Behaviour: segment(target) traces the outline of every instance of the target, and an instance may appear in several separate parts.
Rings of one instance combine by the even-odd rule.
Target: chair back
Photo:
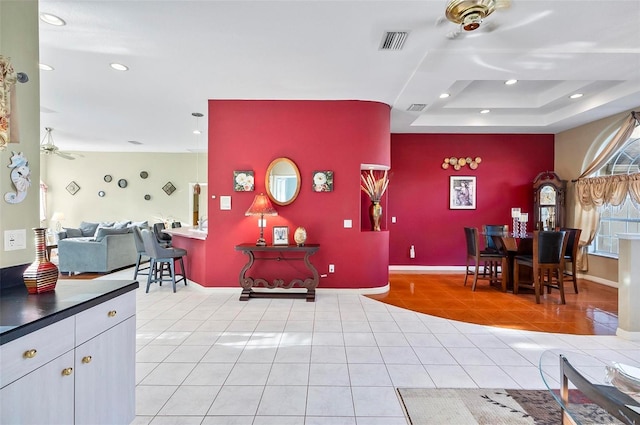
[[[581,229],[575,228],[559,228],[560,231],[564,231],[568,233],[567,244],[565,255],[566,258],[574,261],[577,256],[577,252],[579,247],[579,240],[581,233]]]
[[[181,222],[172,222],[171,225],[172,228],[181,228]]]
[[[467,253],[467,256],[471,256],[478,257],[479,255],[478,235],[479,235],[478,229],[476,228],[465,227],[464,229],[465,233]]]
[[[133,226],[132,228],[134,236],[135,246],[136,244],[136,249],[139,254],[145,254],[146,250],[145,249],[144,243],[142,239],[141,229],[137,226]]]
[[[162,243],[170,242],[172,240],[172,236],[161,231],[165,229],[165,227],[164,223],[154,223],[153,228],[153,233],[154,233],[157,240]]]
[[[161,257],[160,252],[160,246],[156,238],[151,231],[143,228],[140,232],[141,236],[144,246],[147,255],[153,258],[157,258]]]
[[[534,231],[533,250],[533,261],[542,264],[560,264],[564,263],[564,257],[567,245],[567,232],[561,231]]]
[[[483,233],[485,236],[485,249],[492,251],[501,251],[501,248],[505,247],[499,247],[496,242],[496,238],[491,237],[493,236],[503,236],[508,234],[508,225],[483,225]]]

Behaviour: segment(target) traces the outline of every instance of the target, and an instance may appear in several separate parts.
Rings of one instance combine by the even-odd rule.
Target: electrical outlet
[[[20,229],[16,230],[4,230],[4,250],[7,251],[26,249],[26,229]]]
[[[329,264],[329,273],[335,273],[335,268],[334,264]]]

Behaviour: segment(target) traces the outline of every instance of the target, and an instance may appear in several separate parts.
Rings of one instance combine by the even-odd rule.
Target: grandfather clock
[[[565,227],[565,207],[566,181],[559,178],[555,172],[546,171],[538,174],[533,183],[534,203],[534,227],[538,230],[554,230],[556,227]]]

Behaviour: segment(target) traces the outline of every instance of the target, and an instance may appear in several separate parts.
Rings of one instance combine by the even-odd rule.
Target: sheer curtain
[[[595,237],[600,219],[599,207],[605,205],[619,206],[629,194],[636,205],[640,205],[640,173],[628,175],[615,175],[589,178],[585,177],[594,173],[604,166],[628,141],[636,126],[640,125],[640,112],[633,111],[628,117],[623,120],[619,130],[606,146],[589,165],[576,181],[575,190],[576,201],[575,206],[575,216],[578,227],[582,229],[579,244],[579,252],[577,264],[578,269],[582,271],[588,271],[587,246],[591,244]]]

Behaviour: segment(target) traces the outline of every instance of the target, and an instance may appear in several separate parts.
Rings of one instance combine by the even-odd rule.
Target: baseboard
[[[463,273],[465,270],[465,266],[428,266],[406,265],[390,265],[388,269],[391,272],[418,273],[432,272],[449,273]]]
[[[592,275],[578,273],[577,276],[580,279],[584,279],[593,282],[608,286],[615,288],[619,288],[618,282],[613,281],[595,276],[590,276]]]
[[[389,283],[381,287],[369,288],[316,288],[316,293],[341,293],[339,294],[350,293],[364,295],[369,295],[380,294],[388,292],[390,287]],[[190,285],[199,290],[205,292],[228,293],[240,293],[242,289],[240,286],[230,287],[206,287],[190,280],[188,280],[189,284]],[[276,288],[270,289],[257,287],[253,289],[264,292],[288,293],[295,292],[305,293],[306,289],[297,287],[292,289]]]
[[[616,332],[616,336],[620,337],[627,340],[634,341],[640,341],[640,332],[637,332],[627,331],[620,328],[617,328]]]

